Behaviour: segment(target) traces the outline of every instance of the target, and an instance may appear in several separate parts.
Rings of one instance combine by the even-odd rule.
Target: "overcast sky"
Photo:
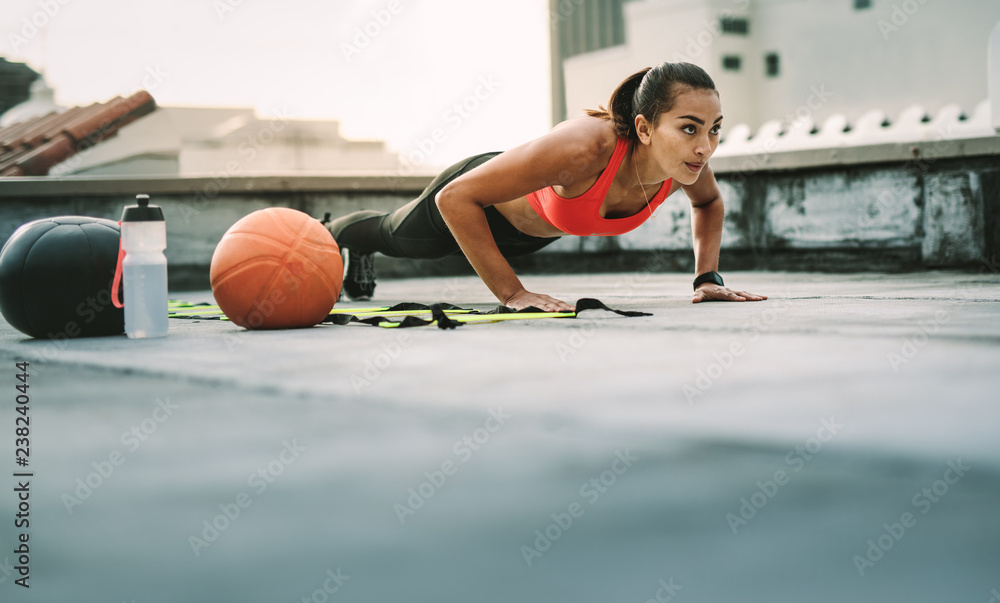
[[[380,0],[349,2],[318,0],[178,0],[150,3],[128,0],[4,0],[0,18],[0,55],[43,71],[60,104],[68,106],[103,101],[145,85],[160,105],[254,106],[263,116],[290,113],[293,117],[339,119],[345,137],[386,140],[394,151],[408,153],[439,129],[432,154],[433,164],[445,165],[474,153],[506,149],[546,132],[550,128],[549,36],[546,0]]]

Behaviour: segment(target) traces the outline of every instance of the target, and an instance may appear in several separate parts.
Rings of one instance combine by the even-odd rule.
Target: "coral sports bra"
[[[645,222],[670,193],[672,183],[672,179],[667,179],[649,202],[649,208],[644,207],[634,215],[621,218],[603,218],[599,213],[602,204],[628,148],[627,139],[619,138],[610,161],[595,183],[584,193],[577,197],[567,199],[557,195],[551,186],[525,196],[532,208],[549,224],[569,234],[580,236],[608,236],[619,235],[633,230]]]

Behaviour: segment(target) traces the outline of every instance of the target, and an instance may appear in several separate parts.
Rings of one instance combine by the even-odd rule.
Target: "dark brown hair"
[[[619,138],[627,138],[630,144],[638,143],[638,136],[634,125],[636,116],[641,115],[655,125],[659,115],[672,109],[677,97],[685,87],[698,90],[712,90],[718,93],[713,80],[702,68],[690,63],[673,63],[663,62],[651,68],[647,67],[626,78],[613,92],[608,102],[608,107],[599,106],[597,110],[586,110],[587,115],[611,121]]]

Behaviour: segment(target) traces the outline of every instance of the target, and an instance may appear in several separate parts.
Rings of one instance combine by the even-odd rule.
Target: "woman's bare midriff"
[[[513,201],[498,204],[493,206],[519,231],[529,236],[545,238],[564,236],[568,234],[551,225],[538,215],[531,206],[526,197],[522,197]]]

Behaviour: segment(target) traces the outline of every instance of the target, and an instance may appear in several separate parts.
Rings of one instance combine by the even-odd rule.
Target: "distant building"
[[[594,0],[549,0],[553,24],[553,121],[580,115],[582,109],[602,104],[621,80],[638,69],[665,61],[689,61],[705,68],[719,87],[728,126],[745,123],[754,130],[769,119],[792,121],[804,113],[816,124],[837,113],[851,121],[874,108],[894,117],[911,105],[921,105],[930,115],[955,102],[968,113],[987,97],[987,44],[991,30],[1000,19],[1000,3],[996,0],[963,0],[959,2],[926,2],[914,0],[640,0],[599,3]],[[617,11],[612,17],[594,8],[596,4]]]
[[[293,119],[288,116],[261,117],[251,108],[160,106],[158,110],[121,131],[118,136],[53,169],[53,174],[128,175],[152,174],[189,176],[202,175],[225,176],[292,173],[352,173],[397,171],[400,165],[397,154],[388,152],[382,141],[355,141],[346,139],[339,133],[339,121]]]
[[[47,170],[50,176],[77,174],[98,175],[239,175],[301,173],[329,174],[404,171],[399,156],[387,150],[384,142],[348,140],[341,135],[338,121],[298,119],[288,115],[260,116],[250,107],[183,107],[159,106],[152,113],[135,121],[98,144],[84,149]],[[34,121],[51,114],[62,115],[77,108],[62,107],[55,102],[53,89],[35,72],[25,65],[0,60],[0,95],[19,101],[0,116],[0,129]]]
[[[552,117],[553,125],[567,119],[565,86],[563,63],[566,59],[605,48],[620,46],[626,44],[623,6],[626,0],[550,0],[550,45],[552,96]]]

